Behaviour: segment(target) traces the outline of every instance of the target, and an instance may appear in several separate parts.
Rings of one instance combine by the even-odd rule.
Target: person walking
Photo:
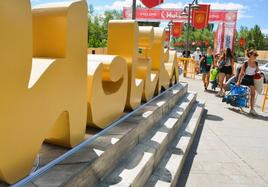
[[[200,59],[202,55],[202,54],[199,47],[197,47],[195,52],[193,54],[193,58],[195,62],[196,66],[195,70],[198,74],[200,71],[199,67],[200,67],[199,61],[200,63]]]
[[[204,86],[204,90],[207,91],[207,88],[209,84],[210,74],[211,65],[212,66],[216,65],[214,63],[214,58],[213,54],[212,49],[213,48],[209,47],[208,46],[207,53],[206,55],[202,55],[200,61],[200,67],[202,75],[202,79]]]
[[[226,48],[223,53],[219,59],[217,63],[219,68],[219,82],[220,90],[217,94],[217,96],[223,97],[225,95],[223,87],[224,80],[224,78],[226,83],[232,75],[233,72],[234,60],[231,49],[230,48]]]
[[[241,69],[237,83],[237,86],[244,85],[249,87],[250,89],[250,111],[249,113],[253,115],[257,115],[257,114],[254,108],[255,100],[254,102],[255,98],[256,89],[254,85],[254,76],[259,70],[258,64],[256,60],[256,59],[258,55],[257,51],[254,49],[248,49],[247,51],[247,55],[248,59],[243,65]]]

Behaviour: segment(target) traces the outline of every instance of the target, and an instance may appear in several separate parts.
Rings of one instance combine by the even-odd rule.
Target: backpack
[[[201,59],[203,57],[205,58],[201,61],[200,65],[202,66],[203,65],[207,66],[208,65],[207,60],[207,55],[202,55]],[[212,61],[214,61],[214,57],[212,54]]]
[[[243,64],[245,65],[245,70],[248,66],[248,61],[245,61]],[[258,67],[258,63],[259,62],[255,61],[256,66]]]
[[[227,58],[223,58],[219,63],[219,68],[221,69],[226,63]],[[230,57],[229,60],[231,60]]]

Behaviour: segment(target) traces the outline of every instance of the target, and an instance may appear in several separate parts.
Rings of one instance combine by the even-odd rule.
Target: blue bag
[[[249,88],[246,86],[239,86],[233,85],[231,91],[223,98],[222,102],[227,102],[225,103],[232,105],[230,106],[238,107],[243,108],[241,107],[246,107],[248,106],[249,92]]]

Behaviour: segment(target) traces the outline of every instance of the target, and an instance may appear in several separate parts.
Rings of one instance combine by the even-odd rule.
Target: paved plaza
[[[200,125],[197,134],[190,152],[185,164],[179,180],[179,187],[185,186],[194,187],[200,187],[207,186],[216,187],[220,186],[251,187],[256,186],[261,187],[268,186],[268,105],[266,105],[264,114],[261,111],[261,106],[263,99],[263,95],[258,96],[256,110],[260,116],[255,117],[242,113],[228,105],[221,102],[221,98],[215,96],[216,93],[204,92],[200,75],[196,80],[181,77],[180,81],[189,82],[189,91],[198,91],[198,99],[206,100],[206,104],[207,114],[204,121]]]

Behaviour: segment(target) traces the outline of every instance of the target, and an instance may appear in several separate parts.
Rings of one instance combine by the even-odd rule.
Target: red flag
[[[209,15],[210,9],[210,5],[200,4],[199,3],[199,8],[192,11],[192,23],[193,27],[195,27],[197,29],[202,29],[208,26]]]
[[[245,43],[245,39],[241,37],[239,40],[239,47],[244,47]]]
[[[182,33],[183,22],[173,22],[174,26],[173,24],[172,31],[172,36],[176,38],[180,37]]]
[[[164,0],[141,0],[141,1],[146,7],[151,8],[152,8],[164,2]]]

